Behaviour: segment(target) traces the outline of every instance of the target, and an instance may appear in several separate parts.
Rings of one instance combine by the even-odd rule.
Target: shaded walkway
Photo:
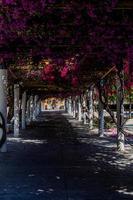
[[[20,138],[9,137],[9,152],[5,154],[0,154],[0,200],[47,200],[120,200],[133,199],[133,169],[132,156],[129,161],[122,154],[117,154],[113,148],[106,147],[106,143],[103,139],[105,145],[104,149],[97,141],[96,136],[87,135],[80,125],[78,123],[73,130],[69,121],[73,120],[62,113],[54,112],[49,112],[41,115],[38,122],[31,125],[27,130],[23,132]]]

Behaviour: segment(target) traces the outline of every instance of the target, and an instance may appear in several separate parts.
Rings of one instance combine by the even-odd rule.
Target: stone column
[[[21,119],[22,129],[25,129],[26,127],[26,90],[22,95],[22,114]]]
[[[99,108],[98,106],[99,120],[99,136],[102,137],[104,136],[104,111],[102,102],[101,102],[99,98],[99,106],[98,104]]]
[[[37,108],[38,110],[37,105],[38,107],[37,103],[38,97],[36,94],[34,98],[33,112],[33,121],[34,119],[35,121],[38,114]]]
[[[42,109],[41,108],[41,99],[39,99],[38,102],[38,116],[40,114]]]
[[[73,104],[73,116],[75,119],[76,115],[76,101],[74,97]]]
[[[37,100],[37,106],[36,115],[38,116],[40,111],[39,110],[39,100]]]
[[[70,96],[69,101],[69,114],[72,115],[72,100]]]
[[[5,121],[5,129],[7,125],[7,69],[5,69],[3,65],[0,65],[0,111]],[[5,134],[5,138],[3,135],[3,131],[4,130],[0,129],[0,139],[4,138],[3,139],[4,139],[2,143],[2,145],[0,149],[0,152],[7,152],[7,147],[6,136]]]
[[[87,105],[86,96],[87,95],[83,96],[83,124],[87,124],[88,113],[87,112]]]
[[[19,136],[19,126],[20,118],[19,114],[20,110],[19,99],[19,84],[15,84],[14,87],[14,136],[17,137]]]
[[[87,124],[87,114],[85,110],[83,113],[83,123],[86,124]]]
[[[81,96],[79,96],[78,101],[78,121],[82,121],[82,113],[81,100]]]
[[[39,114],[38,107],[39,97],[37,94],[36,101],[36,118]]]
[[[33,121],[33,111],[34,107],[33,96],[31,94],[30,99],[30,119],[29,120],[30,122]]]
[[[64,103],[65,107],[64,108],[65,112],[68,112],[68,99],[65,99],[65,105]]]
[[[88,116],[89,120],[89,129],[93,129],[93,89],[92,85],[89,89],[88,94],[88,100],[89,106],[88,104],[89,114]]]
[[[29,125],[30,121],[30,99],[29,97],[26,103],[26,124]]]
[[[68,97],[68,114],[70,114],[70,99]]]

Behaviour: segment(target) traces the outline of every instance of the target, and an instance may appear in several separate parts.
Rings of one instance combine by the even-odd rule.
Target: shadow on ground
[[[0,200],[41,200],[43,199],[48,200],[120,200],[133,199],[133,154],[120,154],[116,152],[114,141],[107,138],[99,138],[95,135],[88,134],[87,130],[83,128],[83,126],[64,113],[62,112],[50,112],[48,113],[42,113],[37,122],[32,123],[27,130],[22,132],[20,138],[15,138],[9,136],[8,141],[9,151],[5,154],[0,154]]]

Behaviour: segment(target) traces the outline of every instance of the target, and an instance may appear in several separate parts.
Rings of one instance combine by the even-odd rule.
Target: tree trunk
[[[119,151],[124,151],[125,149],[125,144],[124,146],[125,140],[125,135],[124,137],[123,127],[124,117],[123,113],[124,97],[124,72],[122,69],[119,73],[119,78],[117,80],[117,147]]]

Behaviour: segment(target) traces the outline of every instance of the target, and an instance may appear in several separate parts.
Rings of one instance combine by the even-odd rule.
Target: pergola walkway
[[[101,139],[97,140],[95,136],[90,136],[87,132],[79,123],[74,127],[75,122],[67,115],[61,112],[49,112],[45,113],[42,113],[37,122],[30,126],[27,130],[23,132],[19,138],[8,137],[8,152],[4,154],[0,154],[0,199],[4,200],[70,200],[120,200],[133,199],[133,174],[132,157],[129,156],[127,160],[126,155],[119,154],[115,152],[114,148],[107,147],[108,143],[108,140]],[[102,147],[102,143],[104,143],[105,147]],[[128,163],[128,159],[131,161]]]

